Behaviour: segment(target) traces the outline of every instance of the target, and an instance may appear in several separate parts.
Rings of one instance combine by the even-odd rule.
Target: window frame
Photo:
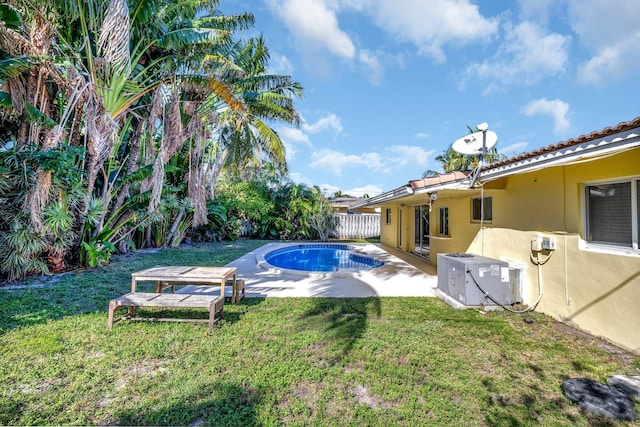
[[[493,219],[492,218],[492,207],[493,203],[491,194],[488,196],[475,196],[471,198],[471,223],[479,223],[481,222],[486,223],[492,223]],[[486,209],[481,209],[481,212],[484,214],[485,218],[474,218],[475,209],[474,208],[474,203],[481,200],[485,198],[484,207]],[[489,199],[491,201],[490,218],[486,218],[487,213],[486,208],[486,199]],[[482,214],[479,215],[482,216]]]
[[[438,235],[442,237],[450,237],[449,222],[449,209],[446,205],[438,209]],[[444,213],[444,218],[442,217]]]
[[[581,231],[579,238],[579,249],[584,250],[610,254],[640,256],[640,233],[639,229],[640,217],[640,208],[638,199],[640,190],[640,176],[639,175],[606,180],[583,182],[581,185],[581,216],[582,220]],[[613,243],[596,242],[588,240],[590,228],[589,207],[589,198],[587,192],[590,187],[612,184],[623,184],[628,182],[631,186],[630,193],[631,213],[631,246]]]
[[[391,214],[391,208],[386,208],[385,215],[386,225],[391,224],[392,217]]]

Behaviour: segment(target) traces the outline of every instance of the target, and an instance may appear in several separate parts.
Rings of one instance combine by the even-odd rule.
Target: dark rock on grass
[[[634,376],[630,377],[622,375],[612,375],[607,380],[607,384],[616,388],[638,401],[640,401],[640,376]]]
[[[627,421],[634,421],[638,419],[638,414],[634,403],[629,396],[616,388],[587,378],[571,378],[563,381],[562,386],[565,396],[582,408],[592,413],[612,419]]]

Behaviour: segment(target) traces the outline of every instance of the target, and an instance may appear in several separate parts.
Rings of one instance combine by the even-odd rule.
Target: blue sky
[[[468,133],[467,129],[485,121],[498,136],[497,150],[511,156],[640,117],[640,5],[638,0],[288,0],[220,0],[219,9],[224,15],[245,11],[255,14],[256,24],[248,35],[263,34],[271,53],[270,69],[275,73],[290,75],[305,88],[305,97],[295,102],[303,121],[298,129],[275,125],[285,145],[292,180],[321,187],[329,195],[339,189],[354,196],[376,195],[421,177],[425,169],[442,170],[435,157],[447,149],[454,140]]]

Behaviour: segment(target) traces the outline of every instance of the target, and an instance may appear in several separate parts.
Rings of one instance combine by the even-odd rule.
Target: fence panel
[[[376,237],[380,237],[380,214],[335,214],[338,218],[339,222],[336,232],[338,239],[359,239]],[[254,225],[246,220],[242,225],[241,232],[241,237],[246,237],[252,235]]]
[[[358,239],[376,237],[380,237],[380,214],[336,214],[339,220],[339,224],[337,228],[338,239]]]

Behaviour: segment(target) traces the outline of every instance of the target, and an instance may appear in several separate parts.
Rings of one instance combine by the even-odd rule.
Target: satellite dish
[[[493,131],[480,131],[462,137],[456,140],[452,145],[452,149],[460,154],[469,155],[475,155],[484,154],[484,151],[493,147],[497,142],[497,134]]]

